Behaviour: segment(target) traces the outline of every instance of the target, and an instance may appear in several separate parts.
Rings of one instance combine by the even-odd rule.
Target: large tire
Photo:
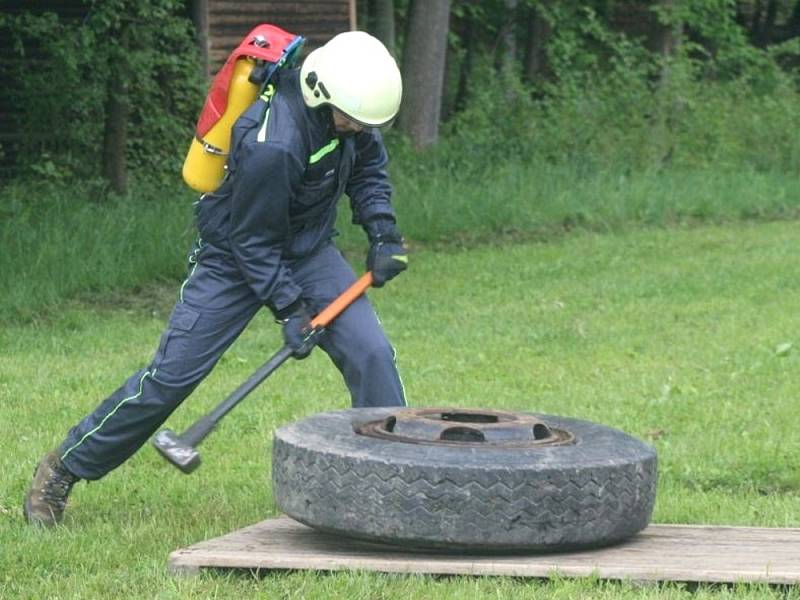
[[[279,508],[292,518],[319,530],[362,539],[419,548],[466,551],[552,551],[608,545],[632,536],[648,524],[654,505],[657,475],[657,455],[651,447],[618,430],[590,422],[553,416],[535,415],[550,426],[573,434],[573,443],[533,448],[483,448],[467,445],[406,443],[362,435],[354,430],[367,422],[387,418],[401,408],[353,409],[315,415],[276,430],[274,441],[272,469],[274,497]]]

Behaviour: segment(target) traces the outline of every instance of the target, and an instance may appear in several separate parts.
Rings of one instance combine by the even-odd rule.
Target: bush
[[[566,19],[553,27],[556,33],[548,48],[553,78],[533,87],[524,85],[508,71],[496,72],[488,61],[476,69],[476,84],[466,107],[445,125],[441,142],[419,165],[423,171],[446,166],[460,178],[474,174],[483,177],[510,160],[524,164],[564,165],[589,173],[612,169],[622,172],[645,171],[670,167],[795,172],[800,165],[800,136],[795,135],[800,123],[800,97],[794,71],[782,68],[780,63],[800,56],[795,42],[767,51],[752,47],[730,27],[701,27],[706,35],[713,36],[718,51],[711,55],[698,44],[686,40],[672,57],[662,57],[647,51],[642,44],[607,30],[589,11],[583,19]]]
[[[148,178],[179,171],[205,91],[199,53],[190,20],[183,15],[184,3],[179,0],[88,0],[86,17],[80,21],[59,19],[55,14],[27,12],[0,17],[0,34],[13,38],[18,59],[10,63],[8,75],[11,81],[2,91],[14,107],[20,141],[18,163],[25,173],[49,179],[64,179],[94,177],[100,174],[107,100],[113,94],[129,105],[126,152],[129,171],[148,172]]]

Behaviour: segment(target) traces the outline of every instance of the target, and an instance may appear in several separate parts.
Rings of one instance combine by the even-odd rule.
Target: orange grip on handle
[[[368,289],[372,283],[372,273],[368,271],[338,297],[315,317],[311,321],[311,325],[313,329],[325,328],[342,312]]]

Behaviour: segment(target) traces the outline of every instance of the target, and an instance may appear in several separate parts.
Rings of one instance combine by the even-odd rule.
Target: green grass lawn
[[[409,272],[371,296],[398,351],[398,361],[411,404],[527,410],[583,418],[615,426],[654,444],[660,455],[660,480],[654,522],[800,527],[800,336],[800,258],[796,221],[692,228],[654,229],[605,236],[578,232],[548,242],[447,250],[416,249]],[[471,598],[800,598],[800,590],[749,586],[688,589],[678,585],[647,586],[586,580],[533,581],[507,578],[441,578],[353,573],[271,573],[257,578],[245,573],[208,572],[193,578],[172,578],[165,569],[169,551],[276,515],[268,478],[271,432],[275,427],[314,412],[347,407],[350,401],[338,374],[320,350],[305,361],[286,364],[230,416],[203,446],[204,465],[190,478],[169,467],[149,445],[101,482],[76,486],[64,528],[42,532],[23,525],[19,509],[36,460],[61,440],[68,429],[151,356],[178,285],[115,302],[66,304],[52,318],[2,328],[0,343],[0,598]],[[179,431],[215,405],[280,345],[279,329],[263,313],[231,349],[213,374],[168,423]]]

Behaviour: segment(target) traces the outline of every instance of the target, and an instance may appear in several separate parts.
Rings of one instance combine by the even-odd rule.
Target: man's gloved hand
[[[370,236],[370,246],[367,258],[367,270],[372,272],[374,287],[380,287],[406,269],[408,265],[408,259],[402,236],[396,229]]]
[[[293,356],[297,359],[304,359],[309,355],[316,343],[316,336],[312,336],[313,330],[310,322],[311,318],[304,302],[300,300],[287,309],[284,314],[279,315],[277,319],[282,325],[282,331],[285,343],[293,350]]]

